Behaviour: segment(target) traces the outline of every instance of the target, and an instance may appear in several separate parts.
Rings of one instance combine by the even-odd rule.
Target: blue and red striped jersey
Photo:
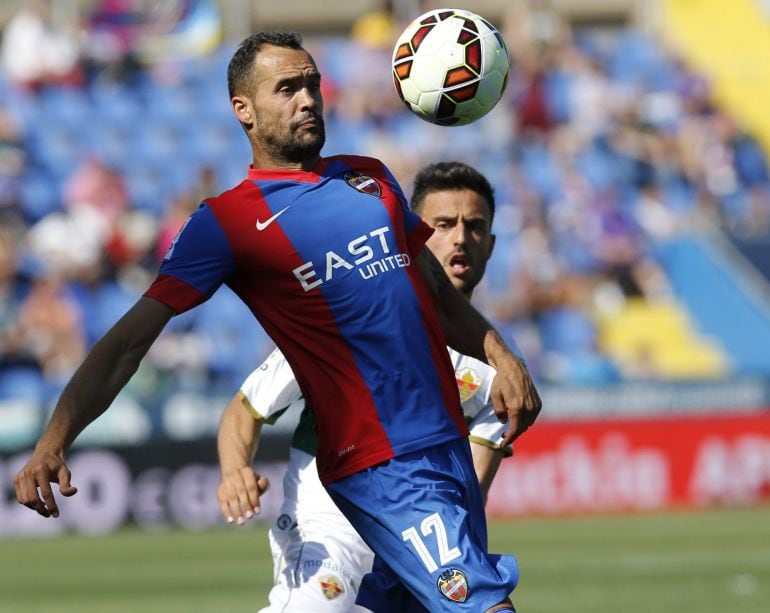
[[[158,276],[145,295],[161,301],[180,314],[208,299],[222,283],[227,284],[247,305],[288,360],[316,417],[318,440],[318,468],[325,484],[399,455],[468,434],[451,365],[431,296],[414,261],[433,230],[409,209],[398,183],[380,161],[367,157],[337,156],[322,159],[313,171],[250,170],[247,179],[233,189],[203,203],[188,220],[169,249]]]

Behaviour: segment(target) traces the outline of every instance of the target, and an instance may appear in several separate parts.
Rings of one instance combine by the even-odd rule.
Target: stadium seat
[[[24,177],[20,187],[20,207],[26,220],[31,224],[36,222],[48,214],[62,208],[62,203],[60,195],[56,188],[57,183],[54,179],[43,172],[37,172],[29,171]]]
[[[33,444],[39,436],[45,415],[38,401],[30,398],[3,398],[3,391],[4,383],[0,382],[0,449],[13,450],[22,449]]]
[[[35,127],[28,140],[32,160],[36,163],[51,176],[61,181],[68,177],[75,170],[86,151],[86,145],[88,139],[87,127],[80,126],[76,127],[53,123],[44,126],[40,125]]]
[[[121,83],[107,82],[98,82],[91,88],[91,95],[93,100],[95,114],[102,122],[112,122],[135,128],[147,114],[145,105],[138,90]]]
[[[109,410],[80,435],[75,446],[110,445],[114,446],[125,445],[138,445],[146,442],[152,437],[152,421],[150,416],[134,396],[128,387],[114,401]]]
[[[166,206],[169,195],[163,189],[163,170],[156,165],[148,162],[133,159],[132,163],[126,171],[126,183],[133,206],[137,209],[149,212],[160,218]]]
[[[685,311],[674,302],[650,302],[644,299],[630,299],[618,314],[602,317],[599,321],[599,338],[603,347],[614,360],[629,372],[646,372],[647,376],[668,379],[684,379],[715,378],[727,375],[730,367],[728,358],[715,341],[703,337],[695,331]]]
[[[49,122],[61,124],[69,128],[77,129],[87,125],[93,116],[93,108],[86,91],[78,88],[70,87],[52,87],[43,90],[39,96],[39,102]]]

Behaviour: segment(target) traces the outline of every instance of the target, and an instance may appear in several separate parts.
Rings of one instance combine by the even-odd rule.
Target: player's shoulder
[[[276,419],[293,403],[299,400],[302,395],[292,369],[280,350],[275,349],[258,368],[252,371],[241,385],[240,390],[241,397],[245,399],[258,419],[271,423]]]
[[[382,173],[387,171],[385,164],[379,159],[367,156],[347,154],[342,154],[325,158],[327,168],[343,171],[350,170],[363,172]]]
[[[272,384],[278,377],[285,378],[293,378],[293,373],[283,353],[276,347],[258,367],[254,369],[244,382],[241,389],[267,384]]]
[[[327,171],[327,176],[341,176],[348,182],[373,178],[380,184],[394,191],[403,198],[403,191],[395,177],[385,163],[376,158],[357,155],[338,155],[325,158]]]
[[[209,206],[212,210],[216,210],[243,201],[248,198],[249,194],[257,189],[251,180],[245,179],[240,183],[216,196],[206,197],[200,206]]]

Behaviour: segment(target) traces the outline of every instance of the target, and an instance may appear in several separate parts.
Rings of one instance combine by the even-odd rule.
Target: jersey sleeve
[[[488,367],[483,378],[483,404],[469,421],[469,427],[470,433],[469,438],[472,442],[490,447],[494,449],[501,449],[507,458],[514,454],[512,445],[502,448],[500,444],[502,438],[509,428],[509,423],[501,424],[498,420],[490,397],[492,380],[496,373],[493,368]],[[513,353],[524,362],[523,354],[517,344],[513,341],[508,341]]]
[[[145,294],[165,304],[178,313],[184,312],[206,301],[232,274],[234,267],[234,257],[225,233],[209,206],[204,203],[185,223],[171,244],[163,260],[157,277]]]
[[[471,442],[495,449],[501,449],[506,457],[511,456],[513,452],[511,446],[504,448],[501,445],[501,440],[505,432],[508,430],[509,424],[502,424],[497,420],[491,400],[484,407],[469,423],[470,434],[469,439]]]
[[[493,368],[473,358],[462,356],[455,351],[450,349],[450,356],[453,362],[464,414],[466,415],[470,432],[469,438],[471,442],[495,449],[502,449],[504,454],[509,457],[513,453],[510,446],[504,449],[501,446],[501,441],[509,426],[498,421],[491,398],[491,388],[496,372]]]
[[[241,386],[239,393],[243,402],[258,421],[270,424],[274,423],[292,403],[300,399],[302,395],[298,384],[291,368],[283,355],[279,350],[275,349],[261,365],[250,374]]]

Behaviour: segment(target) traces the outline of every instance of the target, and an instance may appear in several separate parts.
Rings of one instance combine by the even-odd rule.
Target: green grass
[[[490,526],[490,550],[517,552],[521,569],[521,582],[513,596],[520,613],[767,613],[770,600],[770,507],[748,509],[617,517],[524,520],[508,523],[497,522]],[[265,603],[272,576],[264,525],[249,529],[224,528],[205,533],[149,533],[131,530],[100,538],[69,536],[46,540],[0,540],[0,608],[1,612],[34,611],[38,613],[141,613],[253,612]]]

